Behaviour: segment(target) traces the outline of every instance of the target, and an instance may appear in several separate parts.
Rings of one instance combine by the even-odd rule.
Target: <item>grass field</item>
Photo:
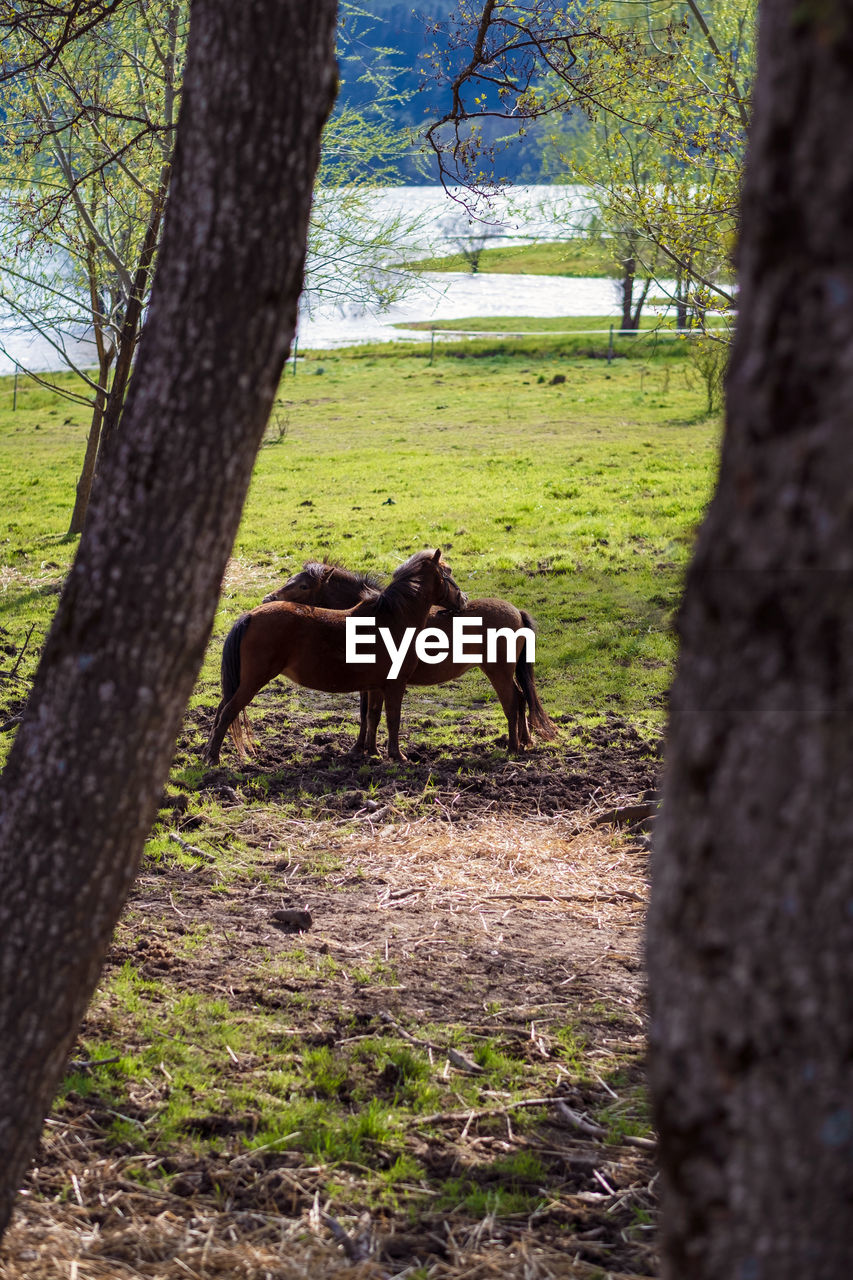
[[[281,385],[223,590],[211,645],[185,724],[161,812],[5,1252],[0,1257],[0,1280],[127,1276],[232,1275],[254,1280],[335,1273],[455,1278],[499,1275],[652,1276],[655,1204],[643,1069],[642,917],[646,890],[646,836],[597,822],[606,806],[636,799],[653,786],[673,657],[672,619],[694,531],[710,492],[719,430],[682,344],[621,338],[611,365],[573,336],[492,340],[389,346],[306,354]],[[260,755],[241,767],[226,743],[221,769],[198,761],[216,701],[221,641],[238,615],[311,556],[387,573],[421,546],[441,546],[469,595],[503,595],[538,618],[537,684],[562,740],[507,760],[502,715],[482,674],[407,695],[402,720],[411,764],[346,761],[355,702],[271,684],[251,708]],[[15,414],[10,380],[0,383],[0,748],[7,749],[74,544],[64,537],[85,435],[85,413],[31,385],[21,389]],[[279,913],[308,908],[312,929],[289,935]]]
[[[414,549],[432,544],[444,548],[460,583],[472,595],[500,595],[531,611],[540,625],[537,670],[554,712],[598,718],[607,708],[659,726],[673,648],[669,627],[690,542],[709,489],[718,428],[704,418],[702,390],[680,344],[620,339],[632,358],[594,361],[577,354],[576,339],[546,338],[529,347],[500,339],[439,346],[430,365],[425,348],[401,345],[306,356],[283,383],[257,469],[217,622],[217,639],[240,612],[310,556],[388,573]],[[74,550],[64,535],[83,443],[84,411],[33,386],[20,389],[18,413],[9,412],[12,384],[0,385],[0,484],[6,499],[0,521],[3,568],[0,624],[18,644],[32,621],[36,630],[18,674],[27,675],[55,603],[55,592]],[[484,688],[473,676],[448,693],[448,705],[465,705]],[[214,645],[197,696],[210,701],[219,655]]]
[[[566,241],[483,249],[475,260],[478,273],[527,274],[581,277],[619,277],[622,269],[603,242],[578,237]],[[420,269],[435,271],[471,271],[471,260],[460,252],[440,257],[421,260],[414,264]]]

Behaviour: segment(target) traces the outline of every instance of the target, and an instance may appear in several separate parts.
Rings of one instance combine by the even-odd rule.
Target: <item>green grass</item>
[[[615,309],[610,315],[585,317],[546,317],[504,316],[415,321],[394,326],[401,329],[472,334],[482,333],[484,338],[453,345],[442,343],[442,355],[478,355],[487,336],[497,342],[495,349],[500,355],[522,357],[532,351],[540,351],[544,357],[593,359],[606,358],[611,349],[610,340],[611,328],[613,335],[612,355],[617,359],[675,359],[681,362],[688,352],[688,337],[675,333],[675,323],[672,318],[650,315],[641,316],[639,330],[627,332],[620,330],[621,315]],[[514,339],[512,349],[507,346],[507,339]]]
[[[373,1204],[398,1203],[402,1184],[415,1183],[423,1174],[416,1153],[425,1127],[412,1126],[412,1119],[449,1108],[490,1106],[496,1089],[506,1098],[521,1096],[530,1082],[530,1066],[512,1054],[526,1052],[516,1041],[512,1051],[477,1053],[485,1072],[477,1077],[443,1074],[441,1055],[433,1065],[424,1052],[397,1040],[392,1032],[316,1047],[299,1036],[281,1035],[280,1014],[231,1009],[228,1000],[180,990],[173,975],[149,981],[129,961],[103,981],[88,1016],[99,1026],[94,1039],[85,1034],[77,1046],[89,1065],[66,1074],[57,1104],[59,1115],[83,1107],[98,1117],[107,1146],[123,1153],[145,1153],[165,1160],[179,1150],[211,1155],[245,1150],[293,1150],[331,1167],[359,1166]],[[484,1169],[485,1187],[475,1175],[450,1181],[440,1193],[439,1203],[451,1208],[457,1201],[476,1214],[487,1205],[502,1213],[515,1213],[539,1200],[533,1186],[543,1175],[536,1155],[521,1151]],[[458,1039],[471,1051],[463,1031],[438,1026],[430,1031],[444,1044]],[[533,1119],[519,1112],[513,1121],[517,1130]],[[154,1186],[164,1182],[156,1170],[146,1175]]]
[[[261,452],[192,708],[216,703],[221,640],[237,616],[310,556],[388,573],[419,546],[441,546],[468,594],[509,598],[538,618],[537,678],[546,707],[575,733],[568,746],[583,749],[583,729],[614,710],[638,724],[660,728],[674,650],[671,623],[695,528],[711,488],[719,428],[681,342],[617,339],[617,358],[608,367],[600,340],[554,332],[601,326],[600,320],[543,320],[477,321],[553,331],[549,337],[438,344],[398,344],[307,355],[280,386],[274,421]],[[460,1128],[425,1119],[550,1093],[557,1066],[578,1090],[599,1089],[588,1050],[596,1042],[590,1016],[618,1030],[618,1009],[592,1006],[550,1026],[551,1058],[532,1054],[526,1036],[471,1033],[453,1019],[414,1014],[405,1006],[410,961],[400,949],[332,956],[312,937],[287,939],[284,947],[225,930],[192,911],[194,886],[223,907],[259,888],[259,919],[287,881],[330,896],[359,881],[347,847],[346,812],[334,816],[333,838],[306,842],[304,822],[287,828],[303,803],[323,803],[322,794],[278,794],[290,766],[234,777],[240,802],[201,792],[200,729],[191,727],[146,851],[144,875],[170,877],[165,919],[133,903],[118,930],[123,964],[106,975],[85,1026],[58,1104],[68,1119],[86,1113],[110,1158],[125,1161],[126,1176],[163,1191],[177,1177],[173,1159],[217,1162],[241,1154],[323,1168],[323,1201],[390,1212],[531,1215],[563,1181],[533,1150],[473,1149],[470,1162],[456,1160]],[[25,383],[13,414],[10,379],[0,382],[0,668],[9,673],[32,626],[32,636],[13,680],[0,679],[0,721],[20,707],[76,544],[65,537],[88,423],[86,412]],[[453,685],[408,694],[432,741],[458,754],[473,723],[500,733],[504,717],[478,671]],[[614,1135],[648,1131],[648,1116],[630,1047],[594,1062],[618,1095],[592,1113]],[[432,777],[406,798],[409,773],[403,764],[387,773],[399,781],[396,816],[431,800]],[[545,1118],[536,1109],[511,1111],[512,1132],[532,1141]],[[311,709],[311,697],[280,682],[272,696],[284,708]],[[482,1075],[444,1069],[451,1045],[476,1061]],[[353,714],[349,699],[339,714],[324,704],[314,723],[320,731]],[[506,1118],[484,1117],[475,1131],[505,1142]],[[376,1014],[387,1007],[426,1049],[393,1032]],[[377,791],[375,766],[365,764],[356,783],[366,797]],[[237,945],[247,962],[238,986],[227,955]],[[148,944],[173,962],[163,970],[145,960]],[[256,737],[264,737],[264,702],[252,711]],[[484,1016],[499,1014],[502,1000],[487,999]],[[462,783],[473,766],[452,762]],[[0,733],[0,759],[13,737]],[[202,857],[168,838],[175,832]]]
[[[577,237],[566,241],[483,249],[477,260],[477,271],[482,274],[490,273],[582,277],[620,277],[621,268],[605,242]],[[462,252],[444,256],[424,259],[412,264],[419,269],[434,271],[472,271],[471,261]]]
[[[639,355],[610,364],[559,348],[562,339],[536,354],[509,338],[490,342],[488,351],[437,346],[431,364],[425,347],[401,344],[306,355],[296,375],[283,379],[276,410],[287,418],[287,434],[272,432],[260,454],[194,706],[215,701],[221,639],[238,614],[310,557],[388,573],[419,546],[442,546],[462,587],[472,596],[499,595],[530,611],[538,621],[537,676],[551,714],[598,718],[607,710],[658,724],[673,657],[671,621],[695,530],[709,492],[717,447],[718,421],[705,415],[703,389],[679,342],[620,341]],[[19,412],[11,413],[11,380],[0,381],[0,486],[7,499],[0,515],[3,576],[0,598],[0,642],[19,648],[31,623],[35,630],[18,675],[30,676],[75,546],[64,537],[85,437],[86,412],[27,384],[19,395]],[[452,737],[455,714],[479,705],[492,693],[478,672],[455,686],[443,686],[435,718],[437,739]],[[0,699],[13,710],[20,685],[0,681]],[[490,702],[486,714],[500,728],[500,710]]]

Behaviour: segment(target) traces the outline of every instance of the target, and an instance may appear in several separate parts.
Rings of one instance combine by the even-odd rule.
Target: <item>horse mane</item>
[[[432,561],[434,553],[428,549],[416,553],[395,571],[389,584],[382,592],[377,603],[380,608],[386,608],[395,611],[404,602],[418,597],[423,591],[423,577],[421,571],[425,561]]]
[[[381,578],[375,573],[370,571],[362,572],[355,572],[335,562],[323,562],[309,561],[304,563],[303,570],[313,581],[320,582],[331,567],[338,574],[357,587],[363,587],[372,591],[381,592],[384,584]]]

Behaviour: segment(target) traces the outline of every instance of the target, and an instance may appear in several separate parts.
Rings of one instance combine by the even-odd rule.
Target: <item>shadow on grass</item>
[[[585,806],[594,794],[635,794],[655,787],[659,764],[660,742],[644,738],[637,728],[617,715],[608,714],[600,725],[589,727],[564,721],[559,744],[537,745],[518,756],[507,755],[506,738],[450,744],[429,742],[429,730],[413,720],[407,762],[348,755],[355,733],[339,727],[308,731],[284,714],[266,714],[255,758],[241,763],[229,759],[218,767],[205,769],[194,753],[178,760],[178,785],[227,799],[263,801],[289,807],[299,814],[375,820],[431,812],[450,820],[487,811],[552,814]],[[207,711],[198,714],[207,722]]]

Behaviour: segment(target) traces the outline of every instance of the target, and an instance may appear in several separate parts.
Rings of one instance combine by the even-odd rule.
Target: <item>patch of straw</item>
[[[382,904],[390,906],[418,892],[430,907],[480,911],[483,907],[568,914],[600,924],[640,923],[647,903],[647,858],[644,852],[610,828],[593,826],[594,813],[586,811],[549,817],[487,816],[457,824],[428,817],[409,822],[371,822],[368,814],[357,832],[336,832],[329,822],[290,823],[266,832],[270,846],[298,860],[311,850],[333,850],[347,865],[344,880],[357,869],[386,883]]]

